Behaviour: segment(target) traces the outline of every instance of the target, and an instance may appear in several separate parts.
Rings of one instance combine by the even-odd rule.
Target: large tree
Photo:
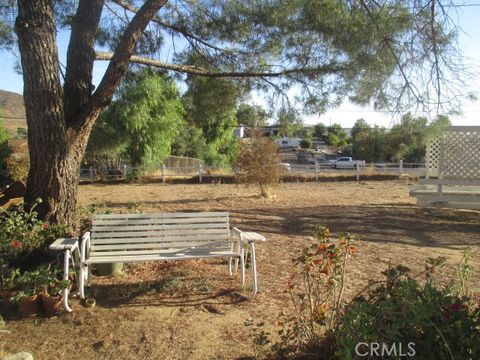
[[[258,78],[259,82],[247,84],[285,98],[289,88],[294,87],[295,100],[305,105],[304,111],[318,112],[346,97],[360,104],[373,103],[378,107],[399,107],[412,102],[425,106],[451,103],[454,80],[461,68],[450,57],[456,29],[448,22],[448,11],[436,0],[407,1],[403,0],[287,0],[209,0],[187,1],[147,0],[143,1],[109,0],[0,0],[0,15],[4,17],[0,29],[0,45],[10,45],[17,40],[22,68],[31,166],[27,184],[26,203],[40,197],[44,201],[38,209],[42,217],[55,222],[70,222],[76,206],[79,167],[93,123],[109,103],[131,61],[194,76]],[[61,25],[71,30],[65,67],[60,66],[56,35]],[[96,89],[92,84],[92,68],[95,60],[109,60],[108,68]],[[186,54],[193,51],[200,55],[209,64],[207,68],[186,63]],[[95,43],[111,48],[111,52],[96,52]],[[15,40],[10,31],[15,17]],[[442,86],[445,79],[449,81],[447,88]],[[168,45],[164,38],[173,39]]]

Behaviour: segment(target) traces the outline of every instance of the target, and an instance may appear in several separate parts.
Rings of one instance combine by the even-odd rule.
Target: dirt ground
[[[463,249],[469,246],[475,251],[471,262],[477,266],[473,275],[473,288],[480,289],[480,213],[472,211],[416,208],[415,199],[408,196],[408,182],[402,181],[334,182],[281,184],[275,191],[273,200],[261,198],[257,189],[230,184],[119,184],[113,185],[93,184],[80,186],[80,203],[84,205],[96,204],[98,211],[130,212],[134,210],[147,212],[202,211],[230,211],[232,225],[244,230],[260,232],[266,236],[267,242],[257,246],[257,257],[260,291],[254,299],[250,298],[249,288],[241,290],[238,275],[229,278],[225,260],[208,260],[126,265],[124,274],[114,278],[95,278],[90,292],[98,304],[92,308],[84,308],[77,299],[71,299],[75,312],[51,318],[21,319],[13,314],[4,314],[7,332],[0,332],[0,356],[17,351],[31,351],[36,359],[247,359],[253,356],[253,327],[245,325],[252,320],[265,322],[265,328],[274,332],[280,311],[289,312],[292,308],[285,290],[288,278],[295,271],[291,259],[311,242],[310,231],[315,224],[326,224],[336,236],[339,232],[348,231],[358,236],[358,251],[351,260],[347,288],[347,296],[370,279],[380,278],[380,272],[390,265],[402,264],[421,271],[427,257],[446,256],[448,265],[437,275],[445,280],[451,277],[454,265],[461,259]]]

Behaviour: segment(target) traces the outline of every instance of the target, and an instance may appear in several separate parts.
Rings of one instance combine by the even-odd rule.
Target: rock
[[[18,352],[20,353],[12,354],[11,354],[5,357],[4,360],[34,360],[33,356],[31,353],[27,352]]]

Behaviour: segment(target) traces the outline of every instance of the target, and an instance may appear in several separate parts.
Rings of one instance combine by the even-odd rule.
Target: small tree
[[[237,183],[255,184],[259,186],[263,197],[269,197],[271,186],[279,182],[283,169],[281,163],[281,158],[278,147],[270,138],[262,137],[256,137],[247,142],[242,142],[237,156],[235,162],[235,178]]]

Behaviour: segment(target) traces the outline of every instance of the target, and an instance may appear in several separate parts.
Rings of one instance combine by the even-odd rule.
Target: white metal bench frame
[[[245,233],[236,228],[230,229],[228,212],[201,212],[197,213],[168,213],[144,214],[96,215],[92,223],[92,231],[87,232],[81,237],[80,254],[79,287],[80,298],[85,299],[85,286],[91,284],[91,264],[126,262],[137,262],[215,258],[227,257],[229,274],[233,275],[231,261],[235,259],[235,272],[240,262],[240,279],[243,288],[245,284],[245,246],[249,247],[252,258],[253,286],[253,297],[258,292],[255,252],[255,242],[265,240],[264,236],[254,233]],[[105,228],[102,235],[101,227]],[[176,235],[173,230],[179,230]],[[232,234],[236,236],[236,243]]]

